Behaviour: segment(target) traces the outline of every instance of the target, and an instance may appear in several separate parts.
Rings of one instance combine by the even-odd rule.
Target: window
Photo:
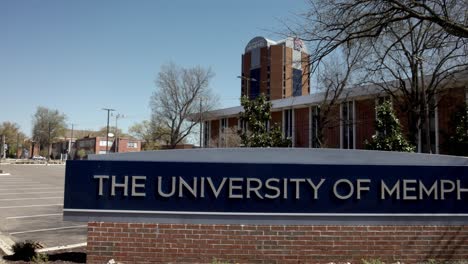
[[[248,95],[250,99],[255,99],[260,93],[261,73],[261,69],[259,68],[255,69],[252,69],[250,72],[249,81],[248,79],[247,89],[249,94]],[[255,78],[255,82],[254,80]]]
[[[76,141],[75,144],[77,148],[94,148],[94,140],[90,139],[86,140],[84,140]]]
[[[222,147],[224,147],[226,143],[226,139],[225,141],[228,126],[228,122],[227,118],[222,118],[220,121],[220,135],[219,139],[220,139],[219,145]]]
[[[341,148],[346,149],[354,149],[354,133],[355,135],[354,126],[354,101],[351,101],[347,102],[341,103]]]
[[[138,143],[136,142],[128,142],[127,144],[127,148],[137,148],[138,147]]]
[[[206,121],[204,122],[203,131],[203,137],[204,147],[209,147],[210,136],[211,126],[211,121]]]
[[[247,123],[243,120],[240,117],[238,120],[238,125],[237,123],[238,129],[239,130],[244,133],[245,132],[247,131]]]
[[[107,140],[100,140],[100,142],[99,146],[104,147],[106,147],[107,146],[106,141]],[[114,141],[108,141],[108,145],[109,147],[112,146],[113,142]]]
[[[293,96],[301,96],[302,94],[302,70],[294,69],[293,70]]]
[[[221,133],[225,133],[225,131],[228,125],[227,118],[222,118],[221,121]]]
[[[391,101],[391,97],[389,96],[385,96],[381,97],[378,97],[376,101],[377,101],[377,105],[381,105],[386,101]]]
[[[283,115],[283,128],[284,136],[287,138],[292,138],[293,134],[293,110],[291,109],[287,109],[289,110],[284,110]]]

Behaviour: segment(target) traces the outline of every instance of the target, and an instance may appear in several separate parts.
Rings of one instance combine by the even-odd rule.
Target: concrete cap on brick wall
[[[99,155],[90,155],[89,160],[141,161],[180,162],[237,163],[276,164],[328,164],[359,165],[410,165],[433,166],[468,166],[468,158],[444,155],[412,153],[359,150],[327,149],[273,148],[225,148],[221,149],[198,149],[176,150],[163,150],[127,153],[123,153]]]

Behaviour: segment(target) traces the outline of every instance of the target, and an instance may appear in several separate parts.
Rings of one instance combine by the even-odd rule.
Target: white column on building
[[[342,111],[343,113],[342,107],[343,109],[343,103],[340,103],[340,110],[339,108],[340,113],[340,117],[339,121],[340,125],[340,134],[339,132],[340,138],[340,149],[344,148],[343,147],[343,118]]]
[[[292,147],[295,147],[296,145],[295,138],[296,140],[295,131],[295,110],[293,107],[291,110],[291,122],[292,130],[291,128],[292,134],[291,136],[292,140]]]
[[[286,136],[286,131],[285,116],[285,111],[283,108],[282,113],[282,131],[284,136]]]
[[[309,112],[309,116],[308,133],[308,147],[311,148],[312,146],[312,119],[313,121],[312,116],[312,108],[310,105],[308,108]]]
[[[439,154],[439,135],[439,119],[438,108],[437,103],[434,109],[435,134],[435,153],[438,154]],[[437,102],[437,95],[433,95],[435,96],[435,102]]]
[[[356,117],[355,104],[355,100],[353,100],[352,103],[352,108],[353,108],[352,110],[353,114],[352,118],[353,122],[353,149],[356,149],[356,132],[357,134],[356,125]]]

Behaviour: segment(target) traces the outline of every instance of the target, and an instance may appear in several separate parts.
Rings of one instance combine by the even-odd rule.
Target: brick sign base
[[[409,263],[415,263],[430,259],[443,260],[468,260],[468,226],[318,226],[262,225],[220,225],[198,224],[163,224],[129,223],[91,222],[88,225],[88,235],[87,258],[88,263],[106,263],[111,259],[123,263],[213,263],[214,259],[231,263],[318,263],[341,262],[361,263],[362,259],[379,259],[390,263],[398,261]]]

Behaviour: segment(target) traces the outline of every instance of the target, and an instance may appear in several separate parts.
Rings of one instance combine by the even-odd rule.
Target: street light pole
[[[101,109],[107,111],[107,125],[106,142],[106,154],[108,154],[108,147],[109,131],[109,123],[110,113],[111,111],[115,111],[115,109],[105,108]]]
[[[20,158],[19,157],[19,153],[18,155],[19,151],[19,133],[17,133],[17,137],[16,148],[16,159]]]
[[[6,142],[5,135],[2,135],[2,145],[1,147],[2,151],[2,155],[3,159],[6,159],[6,150],[5,145],[6,147]]]
[[[48,123],[48,145],[47,156],[48,154],[47,158],[47,161],[51,160],[50,159],[50,150],[51,146],[50,141],[51,133],[50,120]]]
[[[202,148],[202,137],[203,133],[202,118],[203,114],[202,109],[202,102],[203,98],[200,98],[200,121],[199,119],[200,127],[200,134],[199,141],[200,143],[199,147]]]

